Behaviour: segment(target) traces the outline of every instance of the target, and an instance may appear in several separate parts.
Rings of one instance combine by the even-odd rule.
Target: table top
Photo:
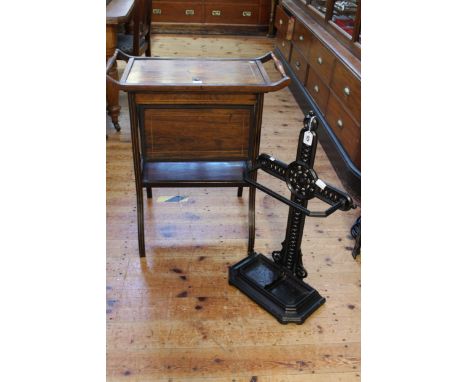
[[[251,59],[185,58],[137,57],[130,56],[117,49],[112,57],[108,60],[106,68],[107,80],[114,83],[122,91],[155,92],[201,92],[234,93],[265,93],[279,90],[289,85],[290,79],[286,74],[281,63],[271,51],[261,57]],[[112,78],[108,73],[117,60],[125,60],[127,64],[122,76],[119,80]],[[275,68],[281,74],[281,79],[271,82],[263,64],[273,59]]]
[[[125,22],[129,17],[133,9],[135,1],[133,0],[112,0],[106,7],[106,24],[117,24]]]
[[[244,84],[253,85],[264,85],[269,82],[268,76],[261,65],[259,66],[257,60],[243,60],[239,59],[233,60],[205,59],[135,59],[128,73],[128,77],[121,79],[128,84],[144,84],[156,86],[172,85],[176,86],[185,85],[204,85],[211,86],[216,85],[220,86],[225,85],[240,85]]]

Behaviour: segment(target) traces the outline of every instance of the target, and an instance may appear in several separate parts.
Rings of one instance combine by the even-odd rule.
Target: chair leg
[[[255,187],[251,186],[249,188],[249,210],[248,214],[249,218],[249,228],[248,251],[248,255],[252,255],[254,254],[255,232],[255,201],[256,191]]]
[[[140,186],[137,190],[137,210],[138,232],[138,237],[139,253],[140,257],[144,257],[146,256],[145,251],[145,243],[144,224],[144,220],[143,197],[143,190]]]
[[[153,198],[152,197],[152,188],[150,187],[146,187],[147,197],[149,199]]]
[[[237,197],[238,195],[238,197],[242,197],[243,191],[243,187],[238,187]]]

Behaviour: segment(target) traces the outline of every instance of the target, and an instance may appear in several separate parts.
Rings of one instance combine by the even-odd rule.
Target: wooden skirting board
[[[229,25],[184,24],[181,23],[152,23],[152,34],[165,34],[169,33],[180,34],[192,34],[215,35],[239,35],[266,36],[268,32],[268,26],[253,26],[241,25],[237,26]]]

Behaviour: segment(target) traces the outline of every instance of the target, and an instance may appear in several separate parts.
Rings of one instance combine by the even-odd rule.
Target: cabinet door
[[[253,113],[253,107],[249,106],[224,107],[211,105],[203,106],[193,106],[181,105],[176,107],[162,106],[158,107],[152,106],[141,106],[139,112],[141,139],[143,156],[146,161],[181,161],[204,160],[244,160],[248,158],[250,137],[249,136]],[[189,128],[186,127],[189,120]]]

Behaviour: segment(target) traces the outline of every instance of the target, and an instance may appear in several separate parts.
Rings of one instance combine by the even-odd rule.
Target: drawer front
[[[341,62],[337,62],[334,70],[331,84],[331,88],[336,95],[347,108],[356,120],[360,123],[361,103],[361,81],[351,73]]]
[[[178,22],[199,23],[203,22],[203,6],[199,2],[199,4],[191,2],[174,2],[176,3],[168,2],[153,2],[152,19],[153,22]]]
[[[327,85],[330,83],[331,78],[333,70],[335,63],[335,57],[319,40],[315,39],[313,40],[310,50],[309,59],[309,63],[311,66]]]
[[[316,73],[314,71],[310,66],[309,68],[308,76],[307,80],[306,87],[312,97],[319,107],[322,114],[325,114],[328,100],[329,96],[329,89]]]
[[[141,141],[144,158],[149,161],[192,160],[240,160],[248,158],[250,122],[252,117],[253,107],[223,108],[217,108],[211,105],[197,108],[148,107],[140,109],[140,120],[143,132]],[[189,120],[189,128],[186,127]]]
[[[294,18],[288,16],[284,10],[281,6],[277,6],[276,11],[275,22],[275,26],[277,29],[277,35],[285,36],[286,40],[291,40],[292,38],[294,26]]]
[[[278,48],[281,52],[286,60],[287,61],[289,62],[291,49],[291,42],[281,36],[278,36],[277,39],[277,46]]]
[[[355,123],[351,117],[345,110],[333,93],[330,93],[326,114],[326,119],[336,135],[355,164],[360,164],[360,126]]]
[[[215,24],[239,24],[254,25],[258,24],[259,16],[259,5],[241,4],[225,4],[221,3],[219,4],[205,4],[205,22]]]
[[[310,31],[302,24],[296,20],[294,27],[294,30],[292,40],[294,42],[294,46],[299,48],[304,56],[307,57],[309,53],[309,50],[313,40],[315,39]]]
[[[301,83],[301,84],[305,84],[306,79],[307,75],[307,69],[308,65],[307,62],[300,52],[294,45],[292,48],[290,63],[291,67]]]

